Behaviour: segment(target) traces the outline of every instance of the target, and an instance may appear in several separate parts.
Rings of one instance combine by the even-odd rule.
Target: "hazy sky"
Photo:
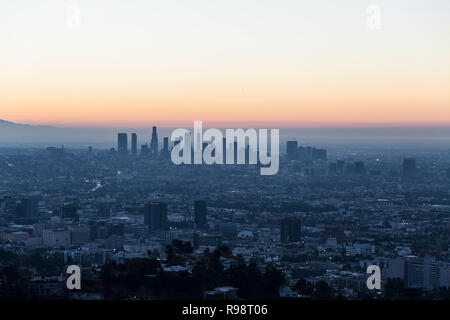
[[[356,0],[274,1],[254,0],[152,1],[126,0],[33,1],[2,1],[0,15],[0,119],[26,123],[71,126],[126,126],[171,125],[201,120],[207,123],[254,123],[280,125],[450,124],[450,0],[408,0],[366,1]],[[367,28],[367,7],[372,4],[381,8],[381,30]],[[72,23],[75,12],[72,5],[78,5],[81,13],[79,29]]]

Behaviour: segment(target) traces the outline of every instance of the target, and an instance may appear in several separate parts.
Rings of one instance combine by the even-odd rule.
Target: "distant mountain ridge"
[[[9,125],[14,126],[21,125],[23,124],[20,124],[8,121],[1,119],[0,120],[0,125],[4,126]]]
[[[18,123],[1,119],[0,120],[0,144],[6,144],[10,145],[21,144],[38,144],[42,146],[56,144],[85,142],[86,144],[93,143],[97,143],[105,141],[110,142],[114,142],[115,137],[114,132],[102,132],[102,130],[90,129],[69,128],[57,127],[45,125],[35,125]]]
[[[50,128],[57,128],[55,127],[54,127],[46,125],[34,125],[19,123],[14,122],[1,119],[0,120],[0,126],[6,126],[23,127],[38,127],[43,128],[41,127]]]

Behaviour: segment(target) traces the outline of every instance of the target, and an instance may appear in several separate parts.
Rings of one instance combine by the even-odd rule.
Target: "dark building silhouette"
[[[194,217],[195,223],[198,228],[202,228],[206,226],[207,220],[207,208],[206,201],[200,200],[196,200],[194,203]]]
[[[416,174],[416,159],[414,158],[404,158],[403,161],[403,175],[407,177],[414,177]]]
[[[150,145],[150,152],[152,157],[157,157],[158,155],[158,143],[157,128],[155,125],[152,129],[152,135]]]
[[[132,133],[131,142],[131,152],[133,156],[136,156],[137,154],[137,135],[136,133]]]
[[[226,158],[227,148],[226,139],[224,136],[223,141],[223,147],[222,145],[223,149],[222,153],[223,159],[223,163],[226,164]]]
[[[287,141],[286,145],[287,149],[287,159],[290,161],[295,160],[298,158],[297,145],[297,141]]]
[[[59,215],[62,219],[67,218],[75,219],[77,221],[79,220],[79,216],[77,212],[78,208],[76,206],[72,205],[66,205],[60,208],[60,210]]]
[[[38,205],[38,201],[36,198],[30,197],[32,198],[25,198],[21,199],[21,203],[19,213],[21,217],[31,218],[40,216],[39,215]]]
[[[447,180],[448,179],[450,179],[450,168],[447,168],[446,173]]]
[[[164,158],[168,159],[170,158],[169,143],[169,139],[168,137],[164,137],[163,142],[163,148],[161,152],[161,156]]]
[[[164,230],[168,228],[167,221],[167,203],[161,202],[153,202],[145,204],[144,210],[144,224],[149,226],[149,230]]]
[[[128,138],[127,133],[118,133],[118,153],[123,155],[128,153]]]
[[[301,237],[301,223],[300,219],[296,218],[285,218],[281,220],[280,232],[280,236],[282,243],[296,242],[300,241]]]

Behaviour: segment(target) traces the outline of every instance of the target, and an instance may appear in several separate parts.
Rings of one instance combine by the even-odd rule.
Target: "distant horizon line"
[[[303,122],[285,121],[276,123],[265,121],[237,121],[233,122],[223,121],[207,121],[202,120],[205,128],[213,127],[218,128],[254,128],[261,127],[291,129],[314,128],[318,129],[323,128],[329,129],[362,128],[441,128],[450,127],[450,123],[440,122],[415,123],[395,122],[390,123],[372,122],[363,123],[345,122]],[[4,121],[16,125],[22,125],[46,127],[52,127],[66,129],[88,128],[93,129],[118,129],[122,128],[133,129],[143,129],[150,128],[154,126],[162,128],[170,128],[193,127],[194,121],[202,119],[195,119],[191,121],[175,121],[171,122],[167,121],[150,121],[146,124],[140,122],[124,123],[107,123],[103,124],[95,123],[63,123],[47,122],[11,121],[0,118],[0,121]]]

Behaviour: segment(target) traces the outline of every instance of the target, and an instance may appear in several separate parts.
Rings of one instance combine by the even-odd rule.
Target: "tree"
[[[331,287],[324,281],[322,280],[318,282],[318,283],[316,286],[316,292],[315,294],[317,299],[322,300],[327,300],[332,298],[332,291]]]
[[[304,279],[301,279],[300,281],[299,279],[294,287],[294,291],[295,289],[300,295],[305,296],[310,296],[312,295],[314,291],[314,287],[312,283]]]

